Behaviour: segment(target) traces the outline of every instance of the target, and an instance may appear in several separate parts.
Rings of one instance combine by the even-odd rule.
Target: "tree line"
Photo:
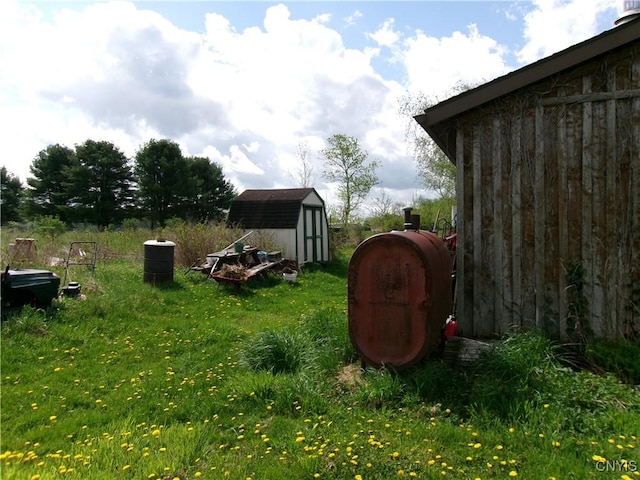
[[[88,140],[72,149],[59,144],[51,145],[38,153],[31,164],[26,187],[3,166],[1,170],[2,206],[2,224],[46,217],[55,218],[66,224],[92,224],[101,228],[121,224],[124,219],[146,219],[152,228],[165,226],[167,220],[174,218],[200,223],[222,221],[237,192],[231,183],[225,179],[221,167],[205,157],[184,157],[177,143],[167,139],[159,140],[154,139],[144,144],[136,153],[132,163],[112,142]],[[337,134],[328,138],[328,147],[321,151],[325,165],[323,177],[337,184],[337,202],[336,209],[341,223],[348,224],[354,212],[362,203],[378,180],[375,170],[378,165],[376,161],[367,162],[368,154],[361,148],[357,139],[346,135]],[[307,158],[303,157],[299,159],[305,169]]]
[[[2,165],[0,173],[1,199],[1,223],[18,222],[44,217],[55,217],[68,224],[82,223],[95,225],[101,228],[119,224],[126,219],[146,219],[153,228],[164,225],[171,217],[196,222],[218,221],[223,220],[230,203],[237,194],[235,188],[224,176],[220,166],[206,157],[184,157],[178,144],[168,139],[152,139],[140,147],[131,162],[112,142],[88,140],[72,149],[59,144],[50,145],[38,153],[32,162],[26,186]]]
[[[72,149],[59,144],[51,145],[38,153],[31,164],[26,187],[2,165],[0,172],[1,225],[44,217],[56,218],[67,224],[92,224],[101,228],[121,224],[124,219],[144,219],[150,223],[151,228],[164,227],[169,219],[176,218],[192,222],[204,223],[222,221],[237,193],[234,187],[224,176],[220,166],[206,157],[186,157],[182,155],[179,145],[169,139],[151,140],[140,147],[131,161],[111,142],[88,140]],[[379,180],[376,170],[380,163],[368,160],[368,153],[362,149],[357,139],[348,135],[336,134],[327,139],[328,146],[320,152],[324,162],[323,177],[336,185],[337,204],[333,208],[339,222],[347,226]],[[452,199],[455,188],[455,168],[438,148],[410,127],[418,171],[425,186],[439,194],[442,199]],[[311,167],[308,147],[301,142],[296,152],[300,167],[293,173],[300,186],[308,187],[311,179]]]

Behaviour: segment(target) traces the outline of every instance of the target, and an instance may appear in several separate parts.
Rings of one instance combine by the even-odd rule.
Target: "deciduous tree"
[[[309,145],[305,141],[301,141],[297,144],[295,155],[297,163],[291,173],[298,186],[305,188],[312,186],[313,174],[313,166],[311,162]]]
[[[426,189],[437,194],[439,198],[455,198],[456,170],[455,166],[438,146],[418,124],[413,117],[424,112],[427,108],[437,103],[436,99],[430,98],[421,93],[414,96],[408,95],[400,99],[400,114],[406,117],[406,136],[412,147],[419,178]]]
[[[367,197],[374,186],[379,182],[376,171],[378,165],[376,161],[367,162],[368,154],[360,146],[356,138],[340,134],[336,134],[327,139],[329,146],[321,152],[325,160],[325,169],[323,173],[324,178],[337,184],[337,192],[339,204],[339,210],[342,224],[346,226],[350,221],[353,214]]]

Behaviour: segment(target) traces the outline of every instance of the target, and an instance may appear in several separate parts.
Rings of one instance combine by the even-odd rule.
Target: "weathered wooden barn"
[[[617,338],[640,331],[640,17],[579,44],[433,106],[415,118],[457,167],[458,290],[457,295],[457,317],[464,336],[485,337],[520,329],[539,328],[552,338],[571,338],[579,334],[592,334],[598,337]]]
[[[312,262],[324,262],[330,260],[328,221],[324,201],[314,188],[293,188],[289,189],[262,189],[246,190],[232,201],[228,215],[227,224],[249,230],[267,232],[282,249],[282,253],[285,258],[294,259],[300,264]]]

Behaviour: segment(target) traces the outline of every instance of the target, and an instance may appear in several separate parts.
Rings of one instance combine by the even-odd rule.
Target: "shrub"
[[[57,217],[49,216],[45,216],[39,218],[36,223],[35,230],[36,233],[45,237],[52,242],[66,231],[66,227],[64,223]]]

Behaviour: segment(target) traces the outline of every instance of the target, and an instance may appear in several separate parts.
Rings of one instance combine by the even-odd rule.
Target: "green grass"
[[[175,479],[212,478],[251,479],[386,479],[399,477],[506,479],[515,474],[524,479],[601,479],[640,478],[634,471],[640,461],[640,401],[638,392],[610,376],[568,369],[553,344],[533,333],[507,337],[473,369],[450,369],[434,358],[399,374],[369,369],[362,373],[347,334],[346,278],[348,255],[342,255],[332,265],[307,269],[292,286],[275,277],[246,283],[239,291],[216,283],[201,274],[176,268],[173,285],[155,287],[143,282],[141,259],[131,254],[100,261],[93,279],[85,273],[79,280],[86,299],[57,301],[49,311],[26,309],[2,322],[0,476],[4,479]],[[625,459],[631,468],[627,472],[614,469]],[[596,463],[600,456],[611,463]]]

